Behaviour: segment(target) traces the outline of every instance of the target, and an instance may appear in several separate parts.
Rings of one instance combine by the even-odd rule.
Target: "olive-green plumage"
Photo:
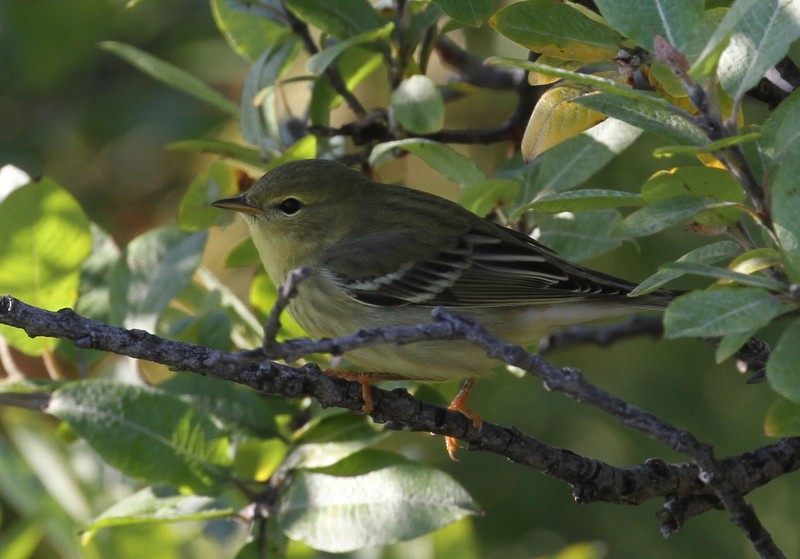
[[[431,308],[442,305],[483,324],[501,339],[524,345],[534,344],[552,328],[605,317],[623,315],[637,309],[662,309],[674,295],[666,290],[635,298],[627,297],[635,284],[567,262],[533,239],[475,215],[455,203],[433,195],[398,186],[377,183],[334,161],[311,160],[286,164],[265,174],[250,190],[240,196],[215,202],[216,206],[241,212],[271,280],[279,285],[291,270],[304,265],[312,271],[289,306],[289,312],[313,337],[336,337],[379,326],[413,325],[430,321]],[[368,370],[422,380],[445,380],[488,375],[495,364],[477,347],[462,341],[435,341],[404,345],[378,345],[351,351],[345,357]]]

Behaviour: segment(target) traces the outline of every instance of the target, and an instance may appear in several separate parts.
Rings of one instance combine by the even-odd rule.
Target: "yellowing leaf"
[[[525,159],[530,160],[535,158],[547,150],[605,120],[606,116],[571,101],[575,97],[586,92],[586,88],[569,85],[563,85],[549,89],[540,99],[533,111],[522,140],[522,152]]]

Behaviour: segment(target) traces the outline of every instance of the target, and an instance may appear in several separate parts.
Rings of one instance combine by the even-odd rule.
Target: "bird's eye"
[[[292,215],[296,213],[300,210],[302,206],[302,202],[295,198],[289,197],[280,202],[279,207],[281,212],[287,215]]]

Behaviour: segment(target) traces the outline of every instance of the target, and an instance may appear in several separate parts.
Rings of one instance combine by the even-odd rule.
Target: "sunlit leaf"
[[[585,86],[578,87],[566,84],[549,88],[539,99],[534,108],[522,139],[521,150],[526,160],[532,160],[554,146],[580,133],[605,120],[606,116],[573,102],[574,98],[586,92]]]
[[[99,530],[107,527],[149,523],[162,523],[191,521],[223,517],[232,515],[234,511],[232,507],[214,507],[214,498],[197,495],[180,495],[162,488],[147,487],[115,503],[89,522],[83,534],[84,544]]]
[[[0,294],[11,294],[30,304],[50,310],[73,306],[77,297],[82,264],[92,250],[92,237],[89,221],[78,203],[65,189],[49,178],[41,178],[11,191],[0,203]],[[15,348],[32,355],[39,355],[46,349],[54,347],[55,343],[51,338],[31,338],[21,329],[0,326],[0,332]]]

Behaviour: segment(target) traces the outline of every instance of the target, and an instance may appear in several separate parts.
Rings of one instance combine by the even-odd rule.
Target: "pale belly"
[[[404,344],[381,344],[347,352],[343,357],[370,372],[392,374],[415,380],[440,381],[489,376],[502,362],[487,356],[485,351],[471,342],[460,340],[438,340]],[[555,328],[600,318],[624,315],[631,312],[631,307],[617,304],[594,304],[589,307],[580,303],[550,305],[533,305],[525,308],[513,307],[493,310],[488,319],[484,309],[457,307],[453,312],[480,323],[501,340],[537,350],[541,337]],[[413,326],[431,322],[431,308],[415,306],[385,308],[365,305],[349,299],[338,304],[319,290],[313,290],[312,302],[307,300],[301,306],[314,312],[299,312],[293,301],[288,310],[311,337],[319,338],[333,338],[355,333],[360,330],[381,327]]]

